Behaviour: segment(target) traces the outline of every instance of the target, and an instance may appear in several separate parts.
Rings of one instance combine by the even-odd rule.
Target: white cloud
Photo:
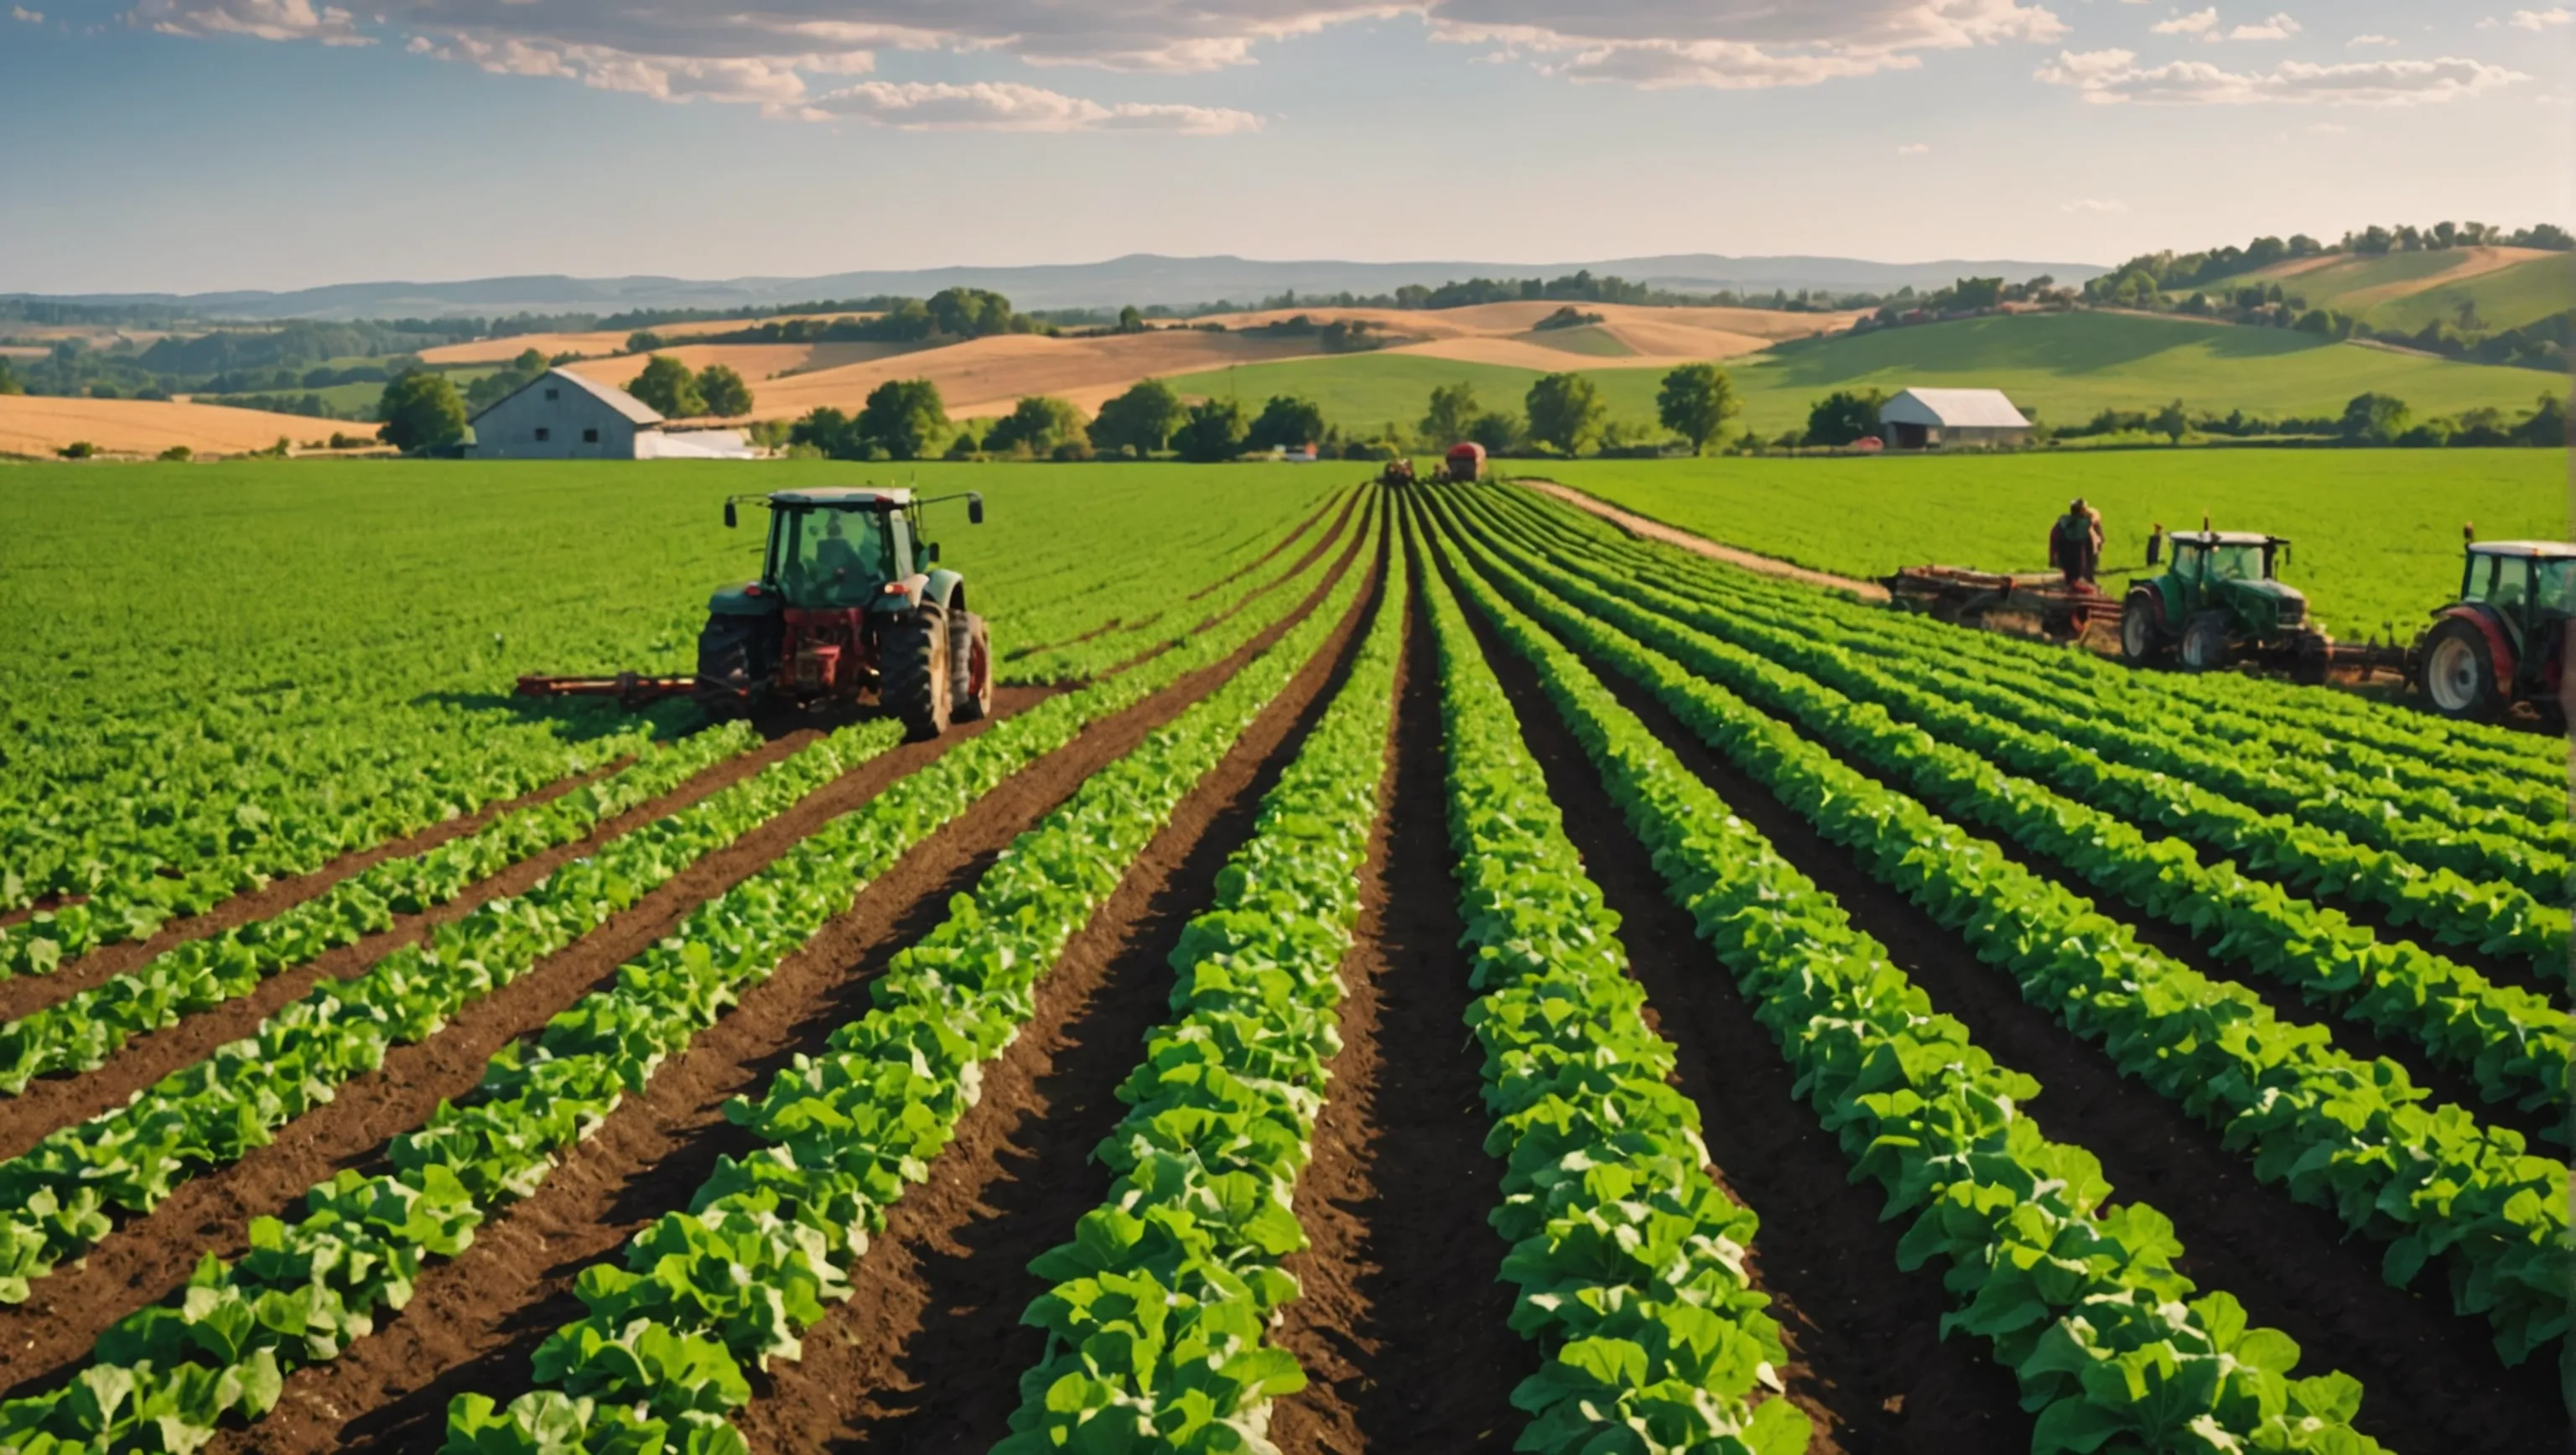
[[[1003,83],[892,83],[871,80],[816,99],[809,110],[818,114],[850,116],[906,130],[978,130],[1043,132],[1139,130],[1216,134],[1258,130],[1261,118],[1235,109],[1131,103],[1108,105],[1032,86]]]
[[[427,39],[429,55],[679,99],[737,91],[768,106],[812,99],[783,77],[868,71],[883,49],[999,52],[1039,66],[1081,65],[1130,72],[1199,73],[1252,63],[1259,44],[1355,21],[1416,12],[1443,41],[1489,45],[1569,80],[1618,82],[1642,87],[1802,85],[1918,66],[1923,53],[2018,41],[2053,42],[2068,32],[2052,11],[2024,0],[1458,0],[930,0],[767,0],[755,9],[712,8],[694,0],[381,0],[373,21],[398,35]],[[348,31],[346,11],[312,12],[310,0],[135,0],[136,19],[185,34],[251,33],[275,40],[321,38],[332,22]]]
[[[2239,25],[2228,33],[2228,39],[2239,41],[2286,39],[2300,32],[2303,27],[2287,13],[2276,13],[2265,21],[2255,24]]]
[[[2141,68],[2133,51],[2115,49],[2091,52],[2065,52],[2035,73],[2038,80],[2077,89],[2086,101],[2101,104],[2299,104],[2399,106],[2445,102],[2530,79],[2527,75],[2499,66],[2461,58],[2356,62],[2328,65],[2289,61],[2263,72],[2231,72],[2209,62],[2181,61]]]
[[[2394,38],[2379,34],[2362,34],[2355,36],[2347,43],[2349,47],[2357,48],[2362,47],[2391,46],[2399,44]]]
[[[1896,154],[1902,156],[1921,155],[1929,153],[1932,149],[1929,144],[1921,143],[1909,143],[1901,145],[1896,148]]]
[[[2200,35],[2213,32],[2219,21],[2218,11],[2213,7],[2186,14],[2179,14],[2149,27],[2153,33],[2168,35]]]
[[[275,41],[312,40],[327,45],[368,45],[373,41],[357,33],[353,16],[347,9],[326,5],[318,9],[308,0],[141,0],[133,12],[134,19],[164,33],[194,36],[237,35]]]
[[[2567,26],[2576,16],[2564,8],[2554,7],[2543,11],[2517,10],[2507,23],[2514,27],[2538,32],[2546,29]]]
[[[2072,199],[2060,204],[2060,211],[2070,213],[2112,214],[2125,213],[2129,210],[2125,202],[2116,199]]]
[[[42,12],[36,11],[13,5],[10,11],[10,16],[14,20],[32,24],[42,24],[45,18]]]

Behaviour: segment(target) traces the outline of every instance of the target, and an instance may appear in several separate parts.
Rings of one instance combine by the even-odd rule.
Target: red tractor
[[[2461,590],[2455,603],[2441,608],[2412,652],[2414,682],[2433,711],[2451,718],[2495,719],[2516,703],[2535,703],[2545,720],[2563,720],[2562,688],[2570,617],[2576,614],[2576,544],[2534,541],[2476,542],[2468,542]]]
[[[613,694],[632,710],[662,697],[691,695],[711,719],[738,717],[769,705],[803,708],[873,698],[883,710],[901,719],[916,738],[936,737],[952,723],[980,719],[991,706],[992,660],[985,620],[968,609],[967,585],[959,572],[938,568],[939,548],[921,535],[920,506],[909,490],[864,487],[800,489],[731,498],[724,503],[724,524],[736,527],[740,503],[764,504],[773,514],[760,578],[715,591],[698,645],[698,670],[694,677],[648,677],[630,672],[607,678],[522,677],[520,695]],[[966,492],[970,523],[984,519],[980,494]]]
[[[1472,442],[1460,442],[1452,446],[1445,454],[1438,478],[1442,483],[1477,483],[1483,476],[1487,455],[1483,445]]]

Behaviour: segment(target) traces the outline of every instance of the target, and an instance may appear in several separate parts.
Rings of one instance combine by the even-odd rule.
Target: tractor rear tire
[[[887,623],[881,636],[880,705],[904,723],[912,740],[934,740],[946,730],[951,718],[951,660],[944,612],[933,605]]]
[[[947,631],[950,653],[951,722],[963,723],[981,720],[990,709],[992,688],[989,632],[985,619],[974,612],[961,612],[949,618]]]
[[[2447,718],[2486,721],[2499,716],[2501,697],[2487,639],[2474,623],[2456,618],[2439,622],[2425,638],[2417,670],[2417,686],[2433,711]]]
[[[768,620],[763,618],[720,614],[711,616],[698,641],[698,659],[693,698],[707,721],[719,723],[747,716],[759,674],[755,655]]]
[[[2180,647],[2181,661],[2186,670],[2197,672],[2222,670],[2230,663],[2232,650],[2226,618],[2219,613],[2205,613],[2193,617],[2186,625]]]
[[[2132,591],[2125,600],[2120,623],[2121,656],[2131,666],[2144,666],[2160,658],[2167,649],[2160,632],[2161,604],[2155,592],[2141,589]]]

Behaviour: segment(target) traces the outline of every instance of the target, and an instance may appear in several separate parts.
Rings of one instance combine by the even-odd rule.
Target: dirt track
[[[1879,583],[1825,573],[1717,543],[1629,511],[1554,481],[1524,478],[1513,482],[1557,499],[1617,525],[1633,535],[1657,541],[1765,575],[1849,593],[1861,600],[1882,605],[1890,599],[1886,588]]]

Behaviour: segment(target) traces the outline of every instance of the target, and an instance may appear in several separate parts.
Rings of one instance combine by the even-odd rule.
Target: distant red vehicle
[[[1482,478],[1487,455],[1484,446],[1473,442],[1462,442],[1452,446],[1445,454],[1441,478],[1452,483],[1474,483]]]

